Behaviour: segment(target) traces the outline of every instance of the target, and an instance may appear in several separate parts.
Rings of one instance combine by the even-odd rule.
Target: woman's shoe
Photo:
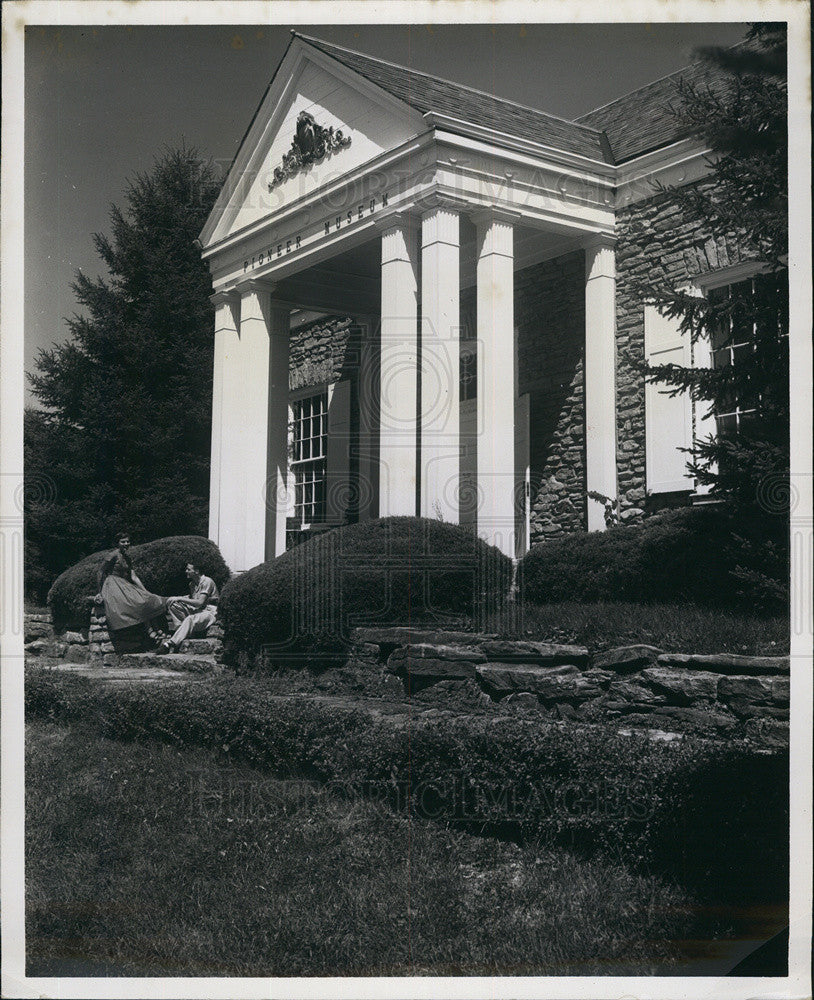
[[[160,655],[165,655],[170,654],[173,650],[172,644],[167,640],[161,642],[156,651]]]

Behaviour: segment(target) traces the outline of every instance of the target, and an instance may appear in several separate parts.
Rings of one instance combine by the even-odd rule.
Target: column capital
[[[604,248],[615,249],[618,237],[614,234],[604,233],[593,233],[584,240],[583,245],[585,249],[593,249]]]
[[[424,217],[428,214],[443,208],[448,211],[461,213],[465,212],[471,207],[471,203],[454,194],[441,191],[433,187],[424,194],[418,196],[414,207]]]
[[[384,232],[390,229],[397,228],[416,228],[420,220],[415,207],[411,206],[408,208],[392,208],[379,213],[374,218],[374,226],[380,232]]]
[[[216,307],[223,305],[236,305],[239,301],[240,297],[237,291],[233,289],[221,290],[215,292],[209,297],[209,301]]]
[[[239,281],[236,285],[236,290],[242,297],[249,293],[264,293],[271,294],[277,287],[277,283],[268,279],[258,278],[249,278]]]
[[[597,234],[584,244],[585,254],[585,260],[586,282],[599,277],[615,278],[615,255],[616,241],[615,237],[601,234]]]
[[[522,214],[518,211],[497,205],[490,205],[492,206],[483,207],[469,213],[469,217],[474,224],[479,227],[490,225],[495,222],[499,222],[510,225],[516,225],[522,217]]]
[[[421,244],[424,249],[436,243],[444,243],[458,248],[460,244],[460,208],[446,203],[437,203],[423,212],[421,222]]]
[[[470,217],[476,226],[476,238],[477,252],[479,259],[494,255],[498,255],[514,259],[514,228],[517,221],[520,217],[520,213],[508,211],[499,206],[493,206],[475,213]]]

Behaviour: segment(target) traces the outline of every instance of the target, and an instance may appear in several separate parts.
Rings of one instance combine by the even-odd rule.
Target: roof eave
[[[519,137],[468,121],[455,118],[442,112],[428,111],[423,116],[429,125],[460,135],[486,141],[512,150],[529,154],[542,159],[555,159],[573,166],[600,172],[604,174],[612,171],[614,164],[605,160],[594,159],[582,154]]]

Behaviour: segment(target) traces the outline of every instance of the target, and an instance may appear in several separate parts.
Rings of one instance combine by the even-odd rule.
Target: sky
[[[71,283],[78,268],[93,277],[104,271],[93,244],[93,233],[108,233],[110,204],[123,205],[127,180],[150,168],[163,149],[185,143],[221,164],[228,165],[289,42],[291,25],[27,27],[25,46],[25,369],[32,372],[37,351],[69,337],[64,318],[77,311]],[[522,103],[565,118],[573,118],[686,65],[699,45],[734,45],[746,31],[746,25],[697,23],[468,25],[296,25],[298,31]],[[27,390],[26,402],[36,403]]]

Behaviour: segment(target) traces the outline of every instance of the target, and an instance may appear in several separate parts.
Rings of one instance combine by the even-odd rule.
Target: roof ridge
[[[406,71],[426,78],[459,87],[471,92],[545,117],[559,121],[569,125],[576,125],[587,130],[601,135],[603,130],[584,124],[577,120],[567,118],[493,94],[465,84],[380,58],[311,36],[305,35],[292,29],[292,34],[312,44],[328,46],[350,54],[357,55],[388,67]]]
[[[574,120],[577,123],[581,124],[581,119],[597,112],[605,109],[622,100],[635,94],[648,90],[649,88],[679,75],[694,67],[699,67],[703,64],[703,60],[697,59],[670,73],[651,81],[643,86],[634,88],[605,103],[586,112]],[[732,45],[723,47],[728,50],[736,48],[743,45],[744,41],[742,40]]]

